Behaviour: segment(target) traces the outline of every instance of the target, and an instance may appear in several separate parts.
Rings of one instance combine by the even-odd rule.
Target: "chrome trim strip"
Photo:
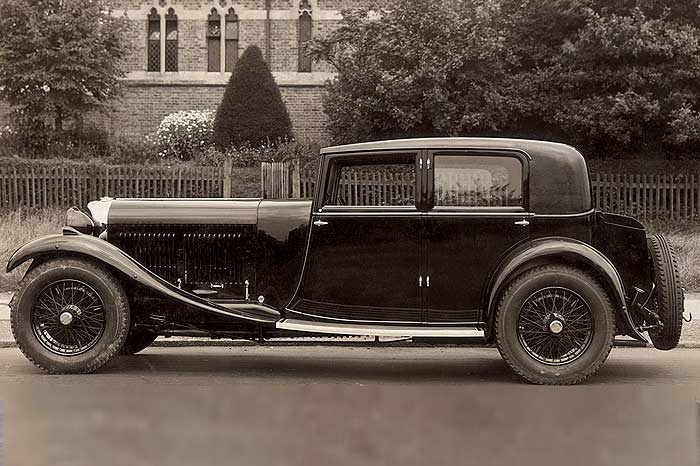
[[[358,211],[356,212],[314,212],[312,215],[322,217],[359,217],[357,216],[366,217],[418,217],[425,216],[425,212],[413,211],[408,212],[386,211],[371,212],[365,211]]]
[[[340,323],[340,325],[356,325],[373,324],[377,325],[390,324],[413,325],[424,325],[431,326],[440,325],[448,327],[451,326],[475,326],[484,325],[482,323],[471,321],[463,321],[447,322],[443,321],[426,323],[414,321],[390,321],[386,320],[382,321],[376,320],[363,320],[361,321],[350,319],[335,318],[326,316],[311,314],[288,308],[284,311],[291,313],[305,316],[317,319],[331,320]],[[346,322],[349,324],[344,324]]]
[[[585,216],[595,213],[595,208],[591,208],[590,210],[578,213],[570,214],[533,214],[537,218],[571,218]]]
[[[311,314],[288,308],[285,308],[285,311],[314,318],[315,319],[321,319],[332,320],[338,322],[345,322],[357,324],[358,322],[357,320],[337,318],[323,316]],[[404,324],[415,325],[420,324],[420,322],[414,321],[379,321],[367,320],[362,322],[362,324]]]
[[[378,216],[401,216],[418,217],[425,216],[429,217],[434,216],[450,216],[457,217],[461,216],[476,217],[518,217],[541,218],[573,218],[591,215],[595,212],[594,208],[584,212],[569,214],[542,214],[527,212],[520,212],[512,211],[506,212],[490,210],[439,211],[406,211],[406,212],[386,210],[382,207],[377,207],[377,211],[364,210],[340,212],[329,212],[319,211],[313,212],[313,215],[330,217],[361,216],[371,217]]]
[[[359,211],[357,212],[314,212],[313,215],[321,217],[441,217],[445,216],[450,217],[457,217],[461,216],[470,217],[500,217],[513,218],[534,217],[538,215],[526,212],[507,212],[485,211],[437,212],[401,212],[383,211],[377,212]]]
[[[523,211],[517,212],[511,211],[507,212],[493,211],[468,211],[428,211],[426,214],[427,217],[497,217],[512,218],[535,217],[535,214]]]
[[[407,206],[397,205],[393,206],[389,205],[378,206],[368,205],[350,205],[346,206],[334,205],[325,205],[316,212],[321,213],[332,213],[336,212],[341,213],[356,211],[363,212],[363,211],[382,212],[389,212],[393,211],[396,212],[420,212],[415,205],[405,205]]]
[[[484,338],[484,330],[473,327],[435,327],[401,326],[359,325],[310,322],[291,319],[282,319],[276,323],[276,328],[286,330],[315,333],[346,335],[379,336],[406,337],[406,336],[419,337],[473,337]]]

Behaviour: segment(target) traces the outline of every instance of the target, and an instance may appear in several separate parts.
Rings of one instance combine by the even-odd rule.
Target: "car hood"
[[[238,225],[247,224],[257,225],[257,211],[262,199],[102,199],[88,204],[92,217],[102,225],[117,225],[150,224],[154,225],[169,224],[234,224]]]

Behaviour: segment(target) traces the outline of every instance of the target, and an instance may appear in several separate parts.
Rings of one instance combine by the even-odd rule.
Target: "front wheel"
[[[579,269],[563,265],[549,265],[533,269],[516,278],[503,293],[496,315],[496,339],[498,348],[503,358],[516,373],[531,382],[539,384],[574,384],[580,382],[597,371],[606,359],[612,347],[615,333],[615,321],[613,307],[606,292],[594,277]]]
[[[119,281],[104,267],[85,260],[70,258],[63,258],[48,261],[30,269],[22,281],[10,304],[12,332],[19,348],[27,358],[37,366],[51,373],[87,373],[95,371],[111,360],[123,344],[129,329],[130,315],[127,297]]]

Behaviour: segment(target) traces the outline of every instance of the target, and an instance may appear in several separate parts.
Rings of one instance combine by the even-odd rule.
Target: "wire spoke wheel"
[[[561,287],[549,287],[539,290],[528,297],[520,309],[517,325],[518,340],[529,356],[541,363],[549,365],[562,365],[570,363],[584,354],[590,345],[593,338],[594,321],[590,308],[580,295],[569,289]]]
[[[71,356],[84,353],[92,348],[99,340],[104,332],[106,320],[104,304],[96,291],[86,283],[78,280],[69,279],[57,281],[49,284],[39,293],[32,309],[31,317],[32,329],[34,334],[41,345],[52,353],[62,356]]]

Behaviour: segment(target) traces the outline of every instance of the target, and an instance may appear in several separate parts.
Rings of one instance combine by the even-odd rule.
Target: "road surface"
[[[36,369],[14,348],[0,349],[0,399],[3,423],[5,465],[147,465],[164,464],[217,465],[468,465],[692,465],[699,461],[697,450],[700,389],[700,350],[685,349],[663,352],[642,348],[615,348],[602,370],[584,385],[569,387],[541,387],[525,384],[508,370],[495,349],[308,346],[254,346],[244,347],[151,348],[134,357],[120,357],[98,374],[79,376],[49,376]]]

